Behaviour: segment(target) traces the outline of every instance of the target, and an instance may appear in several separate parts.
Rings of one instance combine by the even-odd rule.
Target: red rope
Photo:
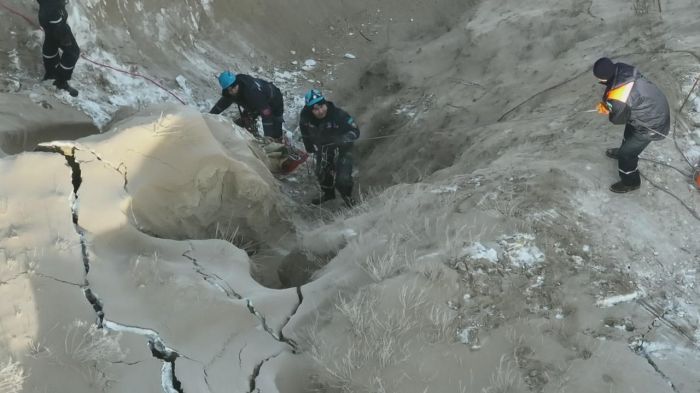
[[[144,79],[148,81],[158,87],[172,96],[182,104],[185,105],[186,103],[174,93],[155,80],[149,77],[144,75],[137,72],[133,72],[121,69],[105,64],[96,61],[89,58],[81,53],[80,57],[89,62],[95,65],[106,68],[135,77],[139,77]]]
[[[0,7],[4,8],[5,9],[11,13],[16,15],[22,18],[30,24],[36,27],[39,27],[37,23],[32,19],[10,7],[6,5],[2,2],[0,2]]]
[[[165,87],[160,83],[149,77],[142,74],[114,67],[91,59],[82,53],[81,52],[80,57],[89,62],[95,65],[135,77],[142,78],[153,84],[169,94],[182,104],[187,104],[173,92]],[[20,17],[33,26],[37,28],[41,28],[34,20],[22,13],[0,1],[0,6],[15,15]]]

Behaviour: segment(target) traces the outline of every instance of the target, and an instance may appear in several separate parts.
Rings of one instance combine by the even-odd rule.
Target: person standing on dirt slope
[[[219,75],[218,80],[222,90],[222,96],[209,113],[214,114],[220,114],[234,103],[238,105],[240,117],[234,122],[257,136],[257,129],[256,124],[258,116],[262,117],[264,135],[278,141],[282,140],[283,106],[283,97],[281,91],[273,83],[244,74],[235,74],[229,71],[224,71]]]
[[[73,97],[78,96],[78,91],[72,87],[68,83],[72,76],[73,71],[80,55],[80,49],[67,21],[66,0],[38,0],[39,6],[38,16],[40,25],[44,31],[44,40],[42,48],[42,53],[45,70],[44,80],[54,80],[54,85],[59,89],[67,91]]]
[[[337,189],[344,201],[349,208],[356,203],[351,196],[353,187],[352,172],[353,163],[352,154],[353,143],[359,138],[360,132],[353,118],[341,109],[335,106],[333,102],[327,101],[320,91],[312,89],[305,94],[305,105],[300,114],[300,128],[303,142],[308,153],[315,153],[316,165],[316,174],[323,194],[318,198],[312,199],[311,204],[318,205],[329,200],[335,199],[335,189]]]
[[[638,189],[641,183],[638,167],[639,156],[651,141],[663,139],[668,135],[670,128],[670,111],[668,102],[666,97],[660,89],[647,79],[633,66],[622,63],[614,63],[608,58],[597,59],[592,70],[594,74],[606,88],[604,92],[602,102],[598,102],[598,112],[607,115],[613,124],[625,124],[623,140],[620,148],[610,148],[605,151],[607,156],[618,160],[618,169],[621,180],[611,185],[610,190],[617,193],[624,193]]]

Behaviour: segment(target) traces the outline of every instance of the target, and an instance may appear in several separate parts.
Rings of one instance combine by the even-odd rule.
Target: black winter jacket
[[[614,124],[630,124],[637,132],[648,135],[652,139],[661,139],[669,133],[670,127],[670,111],[668,102],[662,91],[642,75],[635,67],[622,63],[616,63],[615,75],[606,84],[606,89],[603,96],[603,101],[610,107],[609,120]]]
[[[300,129],[304,145],[307,152],[313,152],[322,146],[333,145],[348,147],[360,137],[360,131],[352,117],[344,111],[333,104],[333,102],[325,101],[328,107],[325,119],[317,119],[313,114],[310,107],[305,107],[300,114]]]
[[[241,107],[252,117],[262,116],[263,119],[269,118],[273,116],[273,110],[272,106],[276,94],[281,94],[278,88],[270,82],[244,74],[237,74],[236,79],[237,83],[240,87],[238,93],[235,97],[229,95],[226,90],[222,91],[222,96],[210,111],[211,114],[219,114],[235,103]]]
[[[70,46],[75,44],[75,40],[71,31],[67,23],[68,14],[65,7],[66,5],[66,0],[38,0],[39,6],[39,10],[38,17],[40,26],[44,29],[46,36],[50,36],[59,41],[63,46]]]

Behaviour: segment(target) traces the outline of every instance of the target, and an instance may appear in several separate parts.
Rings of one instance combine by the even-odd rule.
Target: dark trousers
[[[623,140],[618,152],[618,171],[623,184],[628,185],[639,185],[641,182],[638,167],[639,156],[652,140],[646,132],[637,130],[628,123],[625,128]]]
[[[80,49],[70,28],[67,22],[67,14],[65,9],[57,8],[46,8],[40,7],[39,14],[39,22],[44,31],[44,40],[42,50],[42,54],[47,77],[51,79],[56,79],[60,81],[66,81],[71,79],[74,68],[80,55]]]
[[[353,186],[352,175],[353,160],[351,147],[339,148],[334,145],[326,145],[318,148],[316,152],[316,175],[322,190],[326,194],[334,194],[336,188],[340,194],[347,197],[351,196]]]
[[[283,114],[284,110],[283,103],[283,97],[281,91],[276,86],[272,86],[273,93],[270,104],[272,111],[272,117],[262,119],[264,136],[278,139],[282,138],[283,132]]]

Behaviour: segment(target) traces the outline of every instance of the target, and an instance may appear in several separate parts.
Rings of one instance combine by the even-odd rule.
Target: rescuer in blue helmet
[[[244,74],[236,74],[230,71],[223,71],[218,78],[219,84],[222,90],[222,96],[210,111],[211,114],[219,114],[235,103],[239,107],[240,117],[234,123],[247,129],[254,134],[258,134],[256,125],[258,116],[262,117],[263,131],[265,136],[278,140],[282,140],[283,106],[283,97],[281,91],[271,82]]]
[[[351,206],[356,203],[352,197],[353,181],[352,177],[353,163],[352,151],[354,142],[360,137],[360,131],[352,117],[333,103],[327,100],[319,90],[311,89],[305,95],[305,105],[300,114],[300,129],[305,148],[308,153],[315,153],[316,165],[316,175],[322,191],[321,195],[310,202],[315,205],[334,199],[336,189],[347,205]]]

